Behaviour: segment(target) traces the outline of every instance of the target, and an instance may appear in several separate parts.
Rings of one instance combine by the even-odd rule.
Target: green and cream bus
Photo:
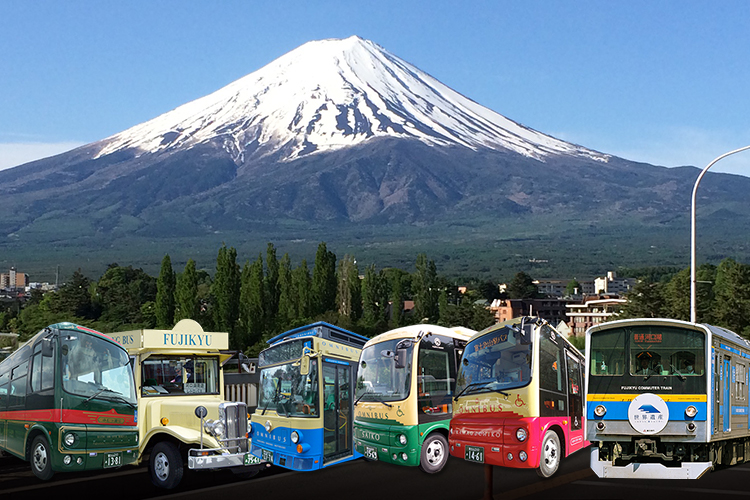
[[[439,472],[444,466],[449,455],[448,444],[448,431],[453,409],[453,396],[459,364],[464,347],[475,331],[461,327],[448,328],[434,325],[420,324],[395,329],[370,339],[362,350],[358,366],[354,421],[355,448],[368,460],[378,460],[401,465],[418,466],[427,473]]]
[[[71,323],[58,323],[46,327],[0,363],[0,450],[30,462],[33,473],[42,480],[49,480],[55,472],[69,472],[113,468],[134,463],[139,459],[136,398],[134,378],[127,353],[123,347],[102,333]]]

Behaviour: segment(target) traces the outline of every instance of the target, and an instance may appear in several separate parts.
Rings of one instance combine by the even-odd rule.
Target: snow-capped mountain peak
[[[189,148],[199,144],[215,142],[228,151],[236,162],[241,163],[252,156],[281,153],[281,160],[291,160],[307,154],[334,150],[358,144],[373,138],[386,136],[417,139],[431,145],[458,145],[474,149],[510,150],[540,160],[549,155],[572,155],[606,161],[609,156],[559,140],[523,126],[465,97],[371,41],[352,36],[346,39],[333,39],[308,42],[258,70],[207,96],[188,103],[147,122],[105,139],[97,157],[130,148],[153,153]]]

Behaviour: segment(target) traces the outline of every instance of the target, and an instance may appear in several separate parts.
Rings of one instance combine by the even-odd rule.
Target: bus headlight
[[[66,446],[70,447],[74,445],[76,441],[76,437],[75,434],[71,433],[67,433],[64,437],[64,442]]]
[[[218,438],[219,437],[223,436],[225,430],[223,422],[219,420],[213,420],[209,419],[204,422],[204,429],[208,434]]]
[[[297,430],[291,432],[291,439],[292,443],[297,444],[300,440],[300,436]]]
[[[63,463],[66,465],[70,465],[71,461],[72,461],[72,457],[69,455],[65,455],[63,459]]]
[[[692,405],[691,405],[686,408],[685,413],[688,418],[692,418],[696,416],[698,411],[696,407]]]
[[[606,413],[606,407],[602,405],[597,405],[594,410],[594,414],[598,417],[603,417]]]
[[[522,428],[518,428],[516,432],[516,437],[520,442],[524,442],[527,438],[527,433],[526,429]]]
[[[265,430],[270,433],[272,428],[272,424],[270,420],[267,420],[265,423]]]
[[[403,434],[399,434],[397,440],[398,438],[398,442],[402,445],[406,445],[407,441],[407,437]]]
[[[524,462],[526,461],[528,457],[526,452],[522,450],[522,451],[519,452],[518,456],[520,460]]]

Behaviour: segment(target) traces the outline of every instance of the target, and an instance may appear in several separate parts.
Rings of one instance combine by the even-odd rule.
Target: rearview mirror
[[[304,376],[309,374],[310,368],[310,358],[308,354],[302,356],[300,360],[300,375]]]

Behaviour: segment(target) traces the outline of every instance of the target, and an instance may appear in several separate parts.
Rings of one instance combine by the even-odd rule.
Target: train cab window
[[[609,331],[598,332],[591,336],[591,356],[590,373],[595,376],[604,375],[604,376],[621,375],[625,374],[625,348],[626,338],[623,329],[614,329]]]

